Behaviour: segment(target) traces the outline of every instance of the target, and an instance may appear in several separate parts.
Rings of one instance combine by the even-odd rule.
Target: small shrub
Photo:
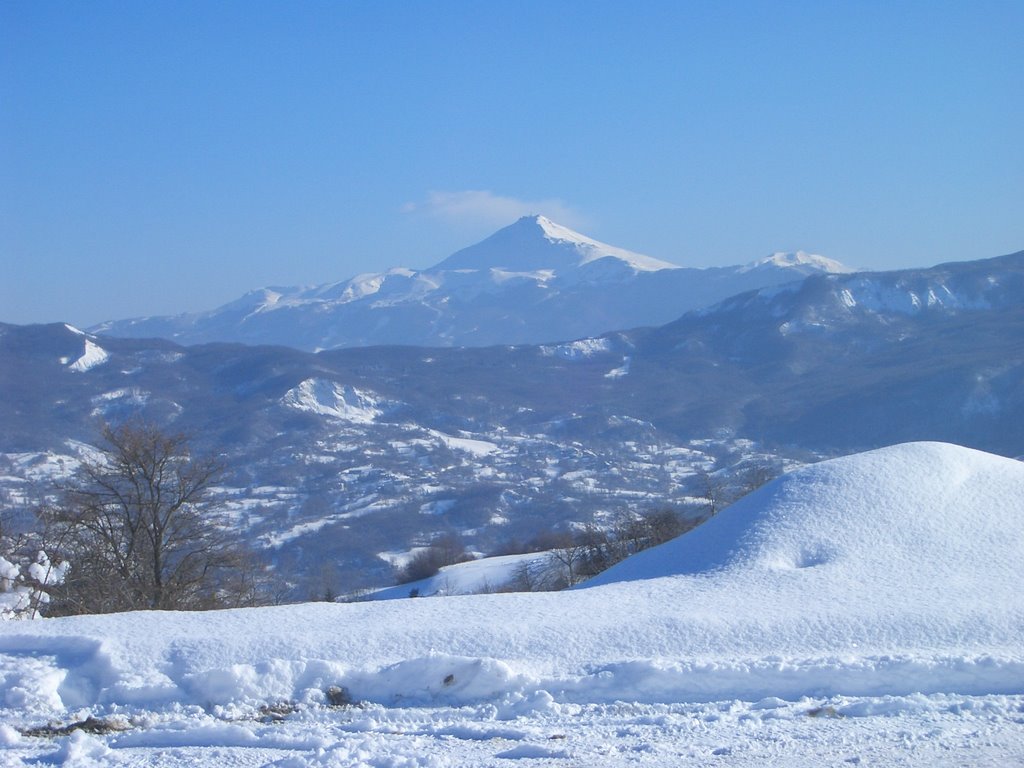
[[[435,575],[445,566],[468,561],[473,559],[466,551],[464,544],[456,534],[446,534],[434,540],[430,546],[414,555],[397,573],[397,580],[400,585],[428,578]]]

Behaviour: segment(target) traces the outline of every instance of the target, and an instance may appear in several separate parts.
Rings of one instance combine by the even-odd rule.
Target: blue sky
[[[501,2],[265,2],[49,2],[6,0],[0,4],[0,322],[68,321],[84,327],[106,319],[214,308],[257,286],[322,283],[392,266],[426,267],[527,213],[537,212],[606,242],[688,266],[744,263],[778,250],[808,249],[860,267],[883,269],[993,256],[1024,249],[1024,2]]]

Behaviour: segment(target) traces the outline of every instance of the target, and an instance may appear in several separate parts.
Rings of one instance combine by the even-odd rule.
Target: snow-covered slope
[[[721,584],[737,591],[724,602],[731,605],[746,601],[742,594],[777,595],[750,616],[777,611],[807,611],[806,596],[797,593],[815,593],[826,605],[830,595],[848,612],[865,609],[870,613],[919,612],[923,592],[935,592],[926,602],[940,618],[945,607],[952,624],[961,621],[961,612],[977,598],[979,571],[1002,574],[985,587],[987,608],[1016,602],[1013,573],[1024,573],[1024,497],[1014,498],[1024,480],[1024,463],[943,443],[911,443],[825,462],[788,473],[745,498],[685,536],[633,556],[588,581],[580,588],[683,576],[704,578],[705,586],[720,585],[706,594],[711,601],[723,600]],[[454,594],[499,587],[513,578],[515,568],[545,558],[543,553],[492,558],[449,566],[425,581],[383,591],[379,597],[405,596],[412,586],[421,594]],[[873,606],[878,591],[887,592],[883,606]],[[689,592],[685,599],[695,611],[702,609]],[[850,594],[852,584],[863,586],[863,595]]]
[[[803,696],[901,696],[915,693],[983,695],[1024,693],[1024,595],[1019,588],[1024,551],[1024,463],[946,444],[917,442],[804,467],[766,486],[695,532],[625,562],[579,589],[564,593],[484,595],[341,605],[323,604],[192,614],[146,613],[0,624],[0,721],[20,725],[67,717],[83,708],[93,714],[176,708],[252,707],[283,700],[322,705],[327,686],[344,686],[353,698],[387,706],[465,705],[493,701],[500,707],[531,700],[580,703],[798,699]]]
[[[688,536],[643,553],[573,592],[416,599],[356,604],[318,604],[192,614],[146,613],[0,623],[0,759],[78,765],[159,765],[172,758],[195,765],[498,765],[509,759],[536,758],[544,765],[583,764],[664,766],[720,764],[793,766],[806,764],[1007,765],[1024,757],[1018,717],[1024,703],[1024,595],[1019,588],[1024,551],[1024,464],[948,444],[919,443],[896,446],[799,469],[760,490]],[[51,738],[23,735],[50,722]],[[56,730],[78,722],[84,730]]]
[[[848,274],[831,269],[801,283],[794,282],[782,287],[768,287],[730,298],[720,304],[701,310],[706,315],[761,311],[777,319],[784,332],[841,327],[868,317],[878,317],[886,325],[892,316],[949,315],[961,312],[1020,307],[1024,284],[1024,251],[990,259],[942,264],[933,268]]]
[[[519,273],[541,270],[555,270],[563,272],[607,258],[637,272],[647,272],[668,269],[679,269],[677,265],[599,242],[554,222],[543,216],[531,216],[523,218],[477,244],[457,252],[437,265],[432,271],[457,270],[479,270],[500,269],[508,272]]]
[[[781,284],[815,273],[845,271],[837,262],[804,254],[778,254],[745,266],[700,269],[686,268],[597,241],[541,216],[530,215],[423,271],[397,268],[309,288],[263,288],[215,310],[189,315],[132,319],[105,323],[92,330],[116,336],[169,338],[182,343],[221,341],[285,345],[311,350],[386,344],[437,346],[477,346],[561,341],[634,327],[667,323],[693,308],[705,306],[742,291]]]
[[[1016,575],[1024,575],[1024,463],[961,447],[938,443],[910,443],[820,463],[788,473],[744,498],[690,534],[634,556],[587,582],[588,587],[652,579],[701,577],[720,586],[710,592],[720,599],[723,584],[738,591],[727,603],[747,600],[741,594],[756,594],[765,601],[764,611],[806,615],[834,603],[847,618],[860,613],[874,629],[912,617],[949,630],[977,612],[985,624],[1005,605],[1009,617],[1024,601],[1014,596]],[[934,642],[938,633],[926,632]]]

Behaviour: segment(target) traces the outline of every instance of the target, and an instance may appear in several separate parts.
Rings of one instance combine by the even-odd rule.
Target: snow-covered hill
[[[430,269],[418,271],[401,267],[310,288],[263,288],[215,310],[197,314],[112,321],[90,329],[98,333],[137,338],[161,337],[187,344],[217,341],[236,341],[253,344],[279,344],[310,350],[389,344],[432,346],[478,346],[561,341],[632,327],[665,324],[691,309],[705,306],[742,291],[789,282],[813,274],[850,271],[837,262],[809,254],[777,254],[745,266],[704,269],[685,268],[594,240],[540,216],[525,217],[481,242],[457,252]]]
[[[170,756],[191,764],[288,765],[498,765],[511,758],[537,758],[537,765],[707,765],[809,764],[1010,765],[1024,758],[1019,716],[1024,707],[1024,595],[1019,588],[1024,551],[1024,464],[944,443],[901,445],[805,467],[761,489],[691,534],[628,561],[582,588],[566,593],[480,595],[341,605],[323,604],[193,614],[147,613],[0,624],[0,744],[10,761],[77,761],[83,765],[156,765]],[[23,734],[41,726],[83,722],[93,716],[93,735],[55,731],[55,741]]]

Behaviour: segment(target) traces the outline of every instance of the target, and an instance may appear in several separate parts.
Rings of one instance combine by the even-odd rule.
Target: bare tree
[[[738,498],[753,492],[782,474],[781,467],[776,464],[765,462],[761,462],[752,465],[745,469],[740,478],[740,488],[738,494]]]
[[[566,588],[561,563],[550,557],[539,557],[533,560],[526,560],[518,564],[514,570],[511,579],[496,590],[499,592],[531,592],[554,591]]]
[[[713,517],[731,502],[728,483],[721,477],[700,467],[697,471],[698,490],[705,501],[707,518]]]
[[[50,534],[62,556],[71,562],[71,570],[60,593],[60,609],[66,612],[102,612],[142,609],[199,609],[237,602],[238,595],[223,600],[229,572],[236,572],[240,565],[239,552],[218,522],[215,504],[208,494],[221,469],[215,460],[192,456],[186,436],[166,433],[151,424],[135,421],[117,427],[105,426],[102,432],[104,444],[97,459],[84,461],[62,496],[64,501],[43,514],[50,526]]]
[[[561,584],[567,587],[573,586],[593,574],[593,568],[588,564],[592,553],[590,544],[579,541],[558,549],[552,550],[549,555],[551,566],[559,571]]]
[[[678,512],[670,508],[662,508],[638,514],[628,513],[619,517],[612,529],[612,534],[618,543],[621,554],[620,559],[666,542],[686,532],[694,527],[695,523],[682,517]]]

